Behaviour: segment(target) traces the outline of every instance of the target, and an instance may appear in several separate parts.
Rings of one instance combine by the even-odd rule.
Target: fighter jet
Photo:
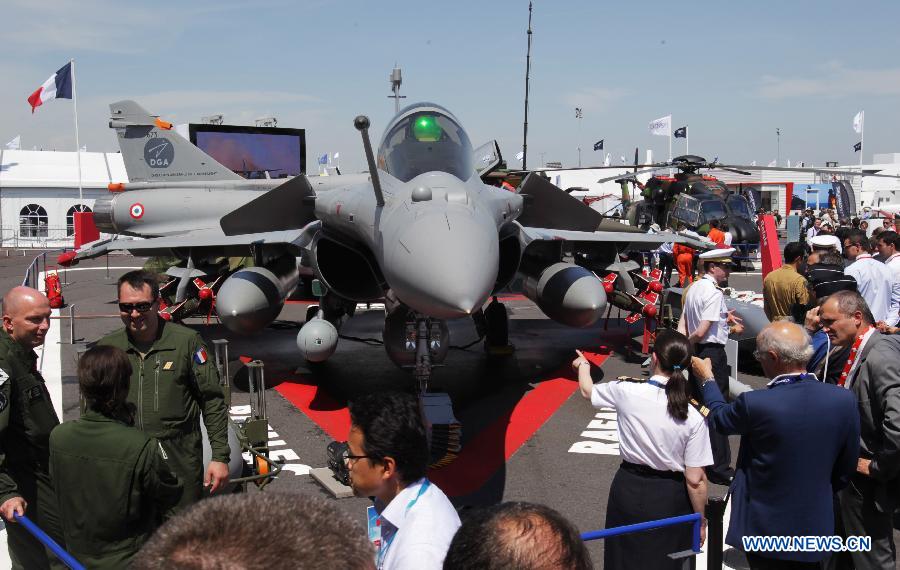
[[[490,169],[483,151],[475,152],[459,120],[443,106],[423,102],[405,108],[390,121],[375,153],[369,138],[369,119],[358,115],[353,124],[360,133],[368,165],[366,174],[323,177],[299,176],[286,180],[247,180],[230,171],[131,100],[112,103],[110,127],[116,130],[130,182],[111,186],[111,194],[95,203],[94,216],[99,231],[115,235],[64,255],[59,262],[69,264],[119,249],[143,255],[175,255],[185,263],[169,272],[179,278],[177,301],[184,300],[194,279],[222,257],[251,256],[255,265],[229,274],[215,295],[215,309],[224,326],[239,332],[256,332],[275,320],[301,277],[318,280],[319,307],[310,313],[296,340],[300,351],[311,362],[327,360],[336,349],[340,324],[354,314],[357,303],[384,302],[387,309],[383,334],[388,355],[398,365],[414,369],[421,392],[426,389],[432,366],[441,362],[449,351],[447,320],[480,317],[487,299],[519,277],[526,295],[551,319],[571,326],[588,327],[602,316],[613,281],[632,304],[640,286],[630,275],[641,267],[619,255],[630,250],[652,249],[670,240],[704,248],[704,243],[674,234],[647,234],[615,222],[597,219],[595,212],[538,177],[526,179],[516,193],[483,183],[478,173]],[[595,271],[621,276],[604,284]]]

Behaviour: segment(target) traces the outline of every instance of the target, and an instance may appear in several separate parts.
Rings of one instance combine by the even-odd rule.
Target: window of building
[[[93,211],[87,206],[82,204],[76,204],[70,208],[67,212],[66,217],[66,222],[67,236],[74,236],[74,213],[79,212],[89,212]]]
[[[36,204],[29,204],[20,210],[19,230],[22,237],[48,237],[48,217],[47,212],[44,207]]]

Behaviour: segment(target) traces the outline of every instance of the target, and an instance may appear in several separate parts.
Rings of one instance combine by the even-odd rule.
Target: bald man
[[[854,395],[845,389],[818,381],[813,373],[806,373],[806,365],[813,352],[807,332],[799,325],[786,321],[776,321],[758,333],[755,357],[771,380],[765,389],[746,392],[730,404],[726,403],[714,380],[710,360],[693,357],[694,374],[703,380],[703,395],[710,412],[707,419],[711,427],[723,433],[743,435],[733,484],[731,519],[725,543],[744,551],[742,540],[744,536],[832,536],[835,530],[833,493],[847,485],[856,468],[859,455],[860,422]],[[746,551],[750,568],[817,568],[828,552],[802,552]]]
[[[14,513],[25,514],[60,544],[64,546],[48,470],[50,433],[59,422],[43,378],[37,368],[37,357],[33,348],[43,345],[50,323],[51,311],[47,297],[33,288],[15,287],[3,297],[3,331],[0,335],[0,514],[6,523],[8,547],[13,569],[39,569],[64,566],[51,554],[23,527],[14,520]]]

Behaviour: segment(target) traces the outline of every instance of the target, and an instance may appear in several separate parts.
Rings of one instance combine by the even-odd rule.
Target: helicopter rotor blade
[[[716,169],[723,170],[749,176],[752,175],[752,172],[747,171],[729,167],[722,166],[718,164],[712,164],[707,167],[710,169]]]
[[[742,169],[762,171],[797,172],[815,173],[848,176],[878,177],[887,178],[900,179],[900,174],[879,174],[875,172],[869,172],[857,170],[828,168],[802,167],[782,167],[735,165],[723,165],[717,164],[716,168],[735,169]]]
[[[597,183],[604,183],[606,182],[624,179],[634,179],[637,175],[655,172],[666,169],[670,165],[663,165],[641,170],[637,170],[631,173],[624,174],[603,178],[597,181]]]

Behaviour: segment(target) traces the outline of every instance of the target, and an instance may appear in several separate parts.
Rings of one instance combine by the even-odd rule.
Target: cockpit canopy
[[[378,167],[405,183],[423,173],[438,171],[453,175],[463,181],[468,180],[475,172],[473,161],[473,148],[466,133],[449,111],[435,104],[419,103],[406,108],[397,115],[386,130],[377,153]]]

